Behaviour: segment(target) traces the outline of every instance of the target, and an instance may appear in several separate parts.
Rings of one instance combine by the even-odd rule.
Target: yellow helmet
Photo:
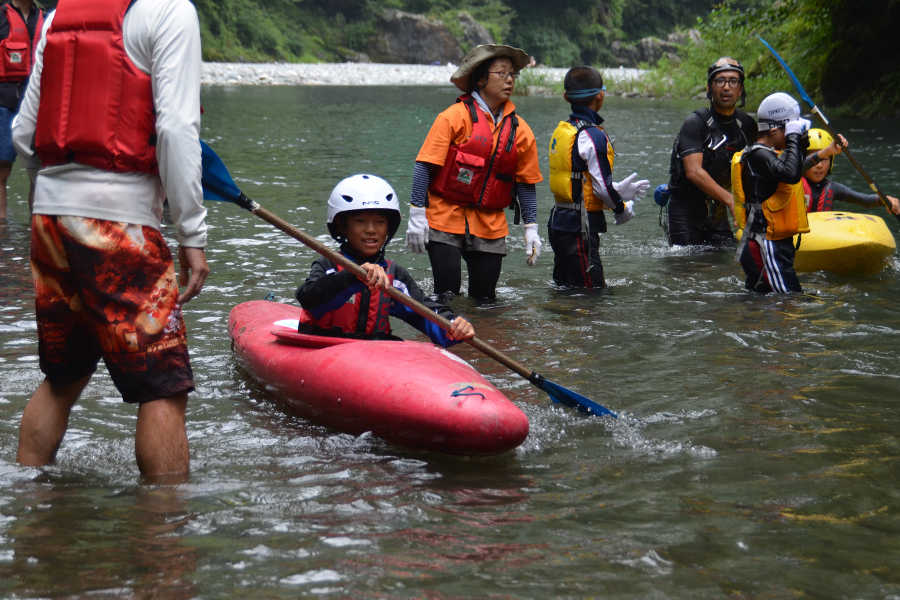
[[[834,140],[828,132],[822,129],[814,128],[809,130],[808,134],[809,136],[809,144],[808,151],[816,151],[824,149],[833,143]]]

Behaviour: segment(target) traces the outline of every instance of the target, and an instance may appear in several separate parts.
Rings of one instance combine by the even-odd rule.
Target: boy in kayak
[[[801,118],[799,103],[787,94],[779,92],[769,96],[762,101],[757,112],[759,132],[756,143],[742,152],[733,163],[732,182],[736,197],[743,198],[744,210],[736,216],[740,227],[746,221],[735,258],[741,265],[746,275],[745,289],[762,293],[784,293],[803,292],[794,268],[795,248],[793,242],[793,235],[809,232],[803,188],[801,184],[803,159],[807,142],[804,135],[811,123]]]
[[[296,297],[303,309],[300,318],[299,332],[308,334],[365,339],[400,339],[391,335],[390,316],[398,317],[424,333],[436,344],[446,347],[474,336],[474,328],[466,319],[451,312],[449,308],[426,297],[409,273],[398,264],[385,258],[385,248],[398,229],[401,217],[398,198],[389,183],[377,176],[361,174],[343,180],[334,189],[328,201],[327,226],[332,237],[341,244],[341,252],[368,272],[364,281],[322,256],[313,263],[309,276],[296,292]],[[446,332],[437,325],[418,315],[405,305],[395,302],[384,292],[390,284],[452,322],[451,332]]]
[[[833,169],[832,157],[841,153],[844,146],[849,145],[843,135],[839,135],[840,145],[827,131],[820,129],[811,129],[809,133],[809,153],[803,164],[804,178],[809,188],[808,193],[807,212],[833,211],[833,201],[842,201],[865,207],[874,207],[882,204],[877,194],[865,194],[859,193],[842,184],[833,181],[830,176]],[[894,197],[886,196],[891,205],[890,212],[896,215],[900,213],[900,202]]]

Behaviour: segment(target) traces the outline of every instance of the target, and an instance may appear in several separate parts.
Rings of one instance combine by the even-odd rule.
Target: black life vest
[[[734,154],[751,144],[744,134],[742,127],[738,127],[743,144],[736,148],[728,144],[728,136],[722,129],[721,123],[714,117],[712,108],[706,107],[692,112],[697,115],[703,120],[707,130],[707,135],[703,142],[703,158],[702,167],[723,189],[730,190],[732,186],[731,175],[731,162]],[[680,131],[674,142],[670,162],[670,175],[669,190],[676,193],[690,184],[685,171],[682,157],[679,151],[680,137]],[[740,124],[736,110],[733,118]]]

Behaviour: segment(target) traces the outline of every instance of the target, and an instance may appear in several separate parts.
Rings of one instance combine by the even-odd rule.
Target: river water
[[[134,408],[121,403],[102,366],[74,412],[56,464],[40,471],[15,465],[18,426],[25,403],[40,380],[28,257],[29,239],[24,176],[18,166],[11,180],[12,212],[0,233],[0,594],[9,598],[469,598],[900,598],[898,397],[900,261],[873,278],[801,273],[805,296],[753,297],[742,291],[742,272],[728,253],[667,248],[652,199],[639,204],[637,219],[602,236],[602,255],[611,289],[594,295],[552,290],[549,243],[536,269],[526,267],[521,231],[511,238],[496,305],[487,307],[457,298],[452,307],[470,317],[481,337],[555,381],[622,413],[620,420],[588,418],[552,405],[547,396],[467,346],[457,349],[530,416],[531,432],[519,450],[500,457],[471,459],[408,451],[365,435],[355,438],[292,416],[236,368],[225,324],[233,305],[271,293],[288,302],[315,257],[310,251],[234,205],[209,204],[211,277],[203,294],[185,308],[197,385],[187,412],[192,461],[191,483],[173,488],[141,486],[133,457]],[[450,88],[205,88],[203,133],[248,195],[300,227],[323,236],[327,193],[340,178],[362,170],[382,175],[408,198],[413,158],[435,115],[454,99]],[[618,179],[635,170],[655,184],[665,181],[672,138],[688,112],[699,104],[611,99],[603,111],[618,151]],[[900,122],[842,122],[859,159],[890,194],[899,192]],[[567,107],[558,98],[522,98],[518,110],[536,132],[545,176],[548,137]],[[411,254],[398,240],[390,253],[430,289],[428,258]],[[835,178],[863,190],[863,181],[842,158]],[[550,204],[549,187],[538,187],[542,234]],[[401,322],[400,335],[416,336]]]

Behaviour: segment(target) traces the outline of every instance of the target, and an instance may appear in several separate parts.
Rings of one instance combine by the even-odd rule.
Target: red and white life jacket
[[[127,55],[123,40],[123,20],[133,0],[60,0],[48,32],[44,54],[35,142],[35,148],[44,166],[75,162],[114,172],[157,173],[155,116],[151,77],[138,69]]]
[[[833,182],[829,177],[825,183],[818,198],[813,198],[812,187],[805,177],[801,179],[803,187],[804,193],[807,199],[807,213],[832,211],[834,196]]]
[[[493,130],[487,119],[478,117],[474,99],[469,93],[459,97],[457,102],[463,102],[469,111],[472,122],[472,135],[464,143],[450,146],[444,164],[432,177],[429,190],[452,203],[462,205],[473,205],[485,210],[501,210],[510,206],[513,196],[518,159],[515,139],[518,126],[518,118],[513,111],[504,117],[499,126],[499,134],[496,145],[493,144]]]
[[[7,82],[24,80],[30,75],[33,65],[35,51],[40,40],[44,21],[42,12],[38,7],[33,8],[39,12],[33,41],[30,37],[27,26],[20,13],[8,3],[1,6],[9,23],[9,35],[0,42],[0,81]]]
[[[322,335],[346,335],[355,337],[372,336],[378,334],[391,334],[390,311],[392,300],[387,294],[380,290],[373,293],[368,287],[354,296],[338,309],[328,312],[317,320],[307,310],[303,309],[300,316],[300,332]],[[393,285],[396,274],[396,263],[388,259],[385,271],[389,280],[389,285]],[[344,271],[341,266],[335,265],[336,272]]]

